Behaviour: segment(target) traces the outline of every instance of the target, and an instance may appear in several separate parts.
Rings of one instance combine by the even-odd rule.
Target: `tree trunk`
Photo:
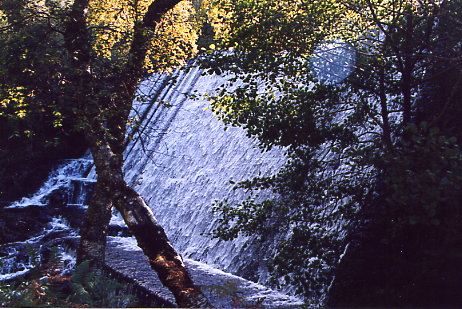
[[[403,64],[401,82],[401,91],[403,95],[403,119],[402,123],[404,128],[410,124],[412,119],[412,91],[413,85],[412,85],[414,65],[414,61],[413,57],[414,53],[413,42],[414,25],[412,12],[410,10],[406,10],[405,17],[406,21],[405,30],[403,52]]]
[[[102,268],[105,260],[106,240],[108,227],[111,216],[112,202],[105,192],[104,187],[100,182],[97,182],[93,192],[83,224],[80,229],[80,243],[77,254],[77,265],[86,260],[92,261],[92,268],[98,270]]]
[[[182,0],[152,0],[141,22],[135,22],[134,32],[127,61],[120,72],[116,63],[113,68],[115,72],[119,72],[117,82],[106,76],[93,76],[92,69],[91,37],[87,27],[86,18],[89,7],[89,0],[74,0],[67,20],[64,35],[65,45],[70,55],[72,71],[69,75],[69,80],[75,88],[75,105],[82,112],[78,115],[81,119],[84,132],[94,159],[97,175],[97,182],[94,194],[89,206],[84,225],[81,230],[81,243],[78,254],[78,261],[89,259],[97,263],[103,263],[106,240],[107,228],[110,218],[112,204],[119,210],[130,230],[136,238],[139,245],[148,258],[151,266],[158,274],[160,280],[173,294],[180,307],[210,307],[209,303],[198,287],[194,284],[183,263],[181,256],[175,252],[164,231],[155,219],[150,209],[139,195],[126,184],[122,171],[126,122],[130,112],[137,85],[142,75],[142,70],[153,33],[164,14]],[[98,83],[105,83],[106,89],[112,89],[109,97],[99,91]]]
[[[190,307],[207,308],[211,306],[199,288],[195,285],[186,269],[181,256],[175,251],[163,229],[156,220],[151,210],[146,204],[140,195],[125,182],[122,170],[123,164],[122,155],[113,153],[109,145],[100,143],[105,140],[100,134],[104,131],[87,132],[98,177],[96,194],[89,208],[99,208],[110,204],[104,204],[106,197],[112,201],[112,205],[121,213],[127,226],[136,239],[139,246],[147,257],[151,267],[157,274],[161,282],[171,291],[180,307]],[[106,210],[100,210],[96,211],[101,214]],[[90,231],[98,231],[93,226]],[[110,213],[109,206],[106,211]],[[92,234],[89,232],[86,236]]]
[[[189,274],[186,269],[182,258],[174,249],[167,237],[163,229],[158,223],[151,210],[137,193],[124,182],[112,187],[112,192],[116,192],[114,202],[115,207],[121,212],[126,223],[130,230],[136,238],[139,246],[148,258],[151,268],[156,271],[161,282],[171,291],[180,307],[197,307],[202,308],[211,307],[199,288],[195,286]]]

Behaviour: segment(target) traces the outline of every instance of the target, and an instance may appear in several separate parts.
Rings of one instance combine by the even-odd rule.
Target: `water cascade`
[[[75,260],[72,251],[66,250],[74,246],[77,234],[77,229],[83,217],[88,189],[95,180],[85,178],[85,174],[89,172],[93,160],[85,159],[69,160],[64,162],[51,172],[47,180],[38,191],[31,196],[23,198],[0,210],[0,255],[1,259],[0,280],[7,280],[25,274],[51,254],[50,249],[56,246],[62,253],[62,272],[65,273],[74,267]]]

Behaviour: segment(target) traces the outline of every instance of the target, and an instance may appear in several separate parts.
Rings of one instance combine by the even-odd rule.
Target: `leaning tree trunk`
[[[210,307],[208,302],[198,287],[196,287],[186,269],[182,258],[174,249],[167,237],[163,229],[155,219],[152,212],[141,197],[131,188],[125,182],[121,182],[112,186],[112,192],[117,192],[114,201],[114,205],[121,213],[127,225],[137,240],[138,244],[148,258],[151,268],[156,271],[160,280],[172,293],[175,297],[177,304],[181,307],[197,307],[201,308]]]
[[[87,136],[95,164],[97,175],[97,195],[90,204],[89,209],[104,207],[105,197],[110,197],[112,204],[122,215],[129,229],[136,239],[139,246],[147,257],[151,267],[157,274],[161,282],[171,291],[180,307],[189,307],[206,308],[211,307],[208,301],[202,293],[199,287],[195,285],[183,262],[182,257],[175,251],[163,229],[155,218],[151,210],[146,204],[140,195],[125,182],[122,170],[123,164],[123,155],[112,152],[110,145],[105,143],[104,130],[87,131]],[[105,210],[96,210],[100,213],[110,211],[110,207]],[[83,228],[94,230],[95,226]],[[101,204],[98,197],[102,197]],[[81,235],[84,237],[92,233]]]

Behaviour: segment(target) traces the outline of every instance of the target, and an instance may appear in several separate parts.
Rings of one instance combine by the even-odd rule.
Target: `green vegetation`
[[[275,285],[294,284],[298,293],[308,298],[319,299],[332,280],[337,263],[347,241],[360,230],[364,222],[387,222],[375,240],[421,253],[406,282],[384,277],[382,282],[408,290],[421,291],[406,295],[396,290],[393,295],[385,293],[369,303],[361,303],[362,296],[352,293],[350,306],[365,305],[407,304],[413,306],[425,304],[426,285],[433,280],[441,281],[435,272],[419,283],[417,274],[437,266],[460,240],[460,190],[462,183],[460,176],[460,125],[454,120],[462,115],[460,105],[462,72],[460,39],[462,35],[461,1],[288,1],[222,0],[223,49],[231,49],[230,53],[216,53],[205,63],[211,72],[232,72],[236,76],[210,97],[213,109],[226,124],[245,127],[249,136],[257,137],[263,150],[278,146],[286,146],[288,158],[286,166],[276,175],[251,179],[237,184],[235,188],[249,192],[249,199],[237,206],[223,201],[216,203],[216,212],[221,215],[222,226],[215,231],[217,238],[230,239],[241,233],[248,235],[258,232],[263,237],[285,235],[270,263]],[[279,195],[279,199],[256,202],[259,188],[270,188]],[[439,277],[452,278],[447,269],[442,271]],[[427,238],[423,241],[418,239],[419,232]],[[398,260],[412,258],[395,256]]]
[[[73,308],[96,307],[127,307],[136,306],[137,302],[136,298],[132,295],[128,293],[127,289],[121,284],[102,275],[98,275],[91,271],[89,261],[83,262],[74,269],[71,276],[65,276],[61,275],[63,268],[63,263],[57,250],[52,250],[52,255],[47,263],[43,265],[37,262],[35,266],[25,277],[21,277],[5,282],[0,282],[0,305],[3,307],[69,307]],[[30,251],[31,257],[36,256],[36,253]]]
[[[50,2],[46,12],[29,1],[3,1],[0,5],[0,121],[0,172],[2,176],[0,182],[0,201],[6,201],[21,197],[29,190],[34,190],[46,176],[52,163],[60,158],[80,155],[86,147],[81,135],[71,129],[75,124],[75,119],[70,117],[69,90],[64,86],[63,68],[66,64],[64,51],[60,46],[62,40],[58,32],[52,30],[63,18],[55,3]]]
[[[5,176],[0,179],[0,201],[10,201],[26,194],[25,189],[34,190],[47,174],[51,166],[58,159],[79,156],[89,147],[81,131],[87,122],[81,113],[82,109],[75,104],[76,85],[70,81],[71,67],[71,59],[65,47],[64,30],[71,5],[71,1],[4,0],[0,5],[0,129],[0,173]],[[114,91],[104,83],[117,77],[117,71],[127,58],[127,54],[133,35],[133,25],[146,11],[149,1],[91,1],[89,24],[91,39],[93,74],[99,76],[99,97]],[[170,69],[183,64],[185,60],[197,54],[197,41],[201,31],[201,25],[207,21],[207,9],[201,0],[194,4],[188,1],[183,1],[171,12],[166,15],[151,41],[142,75]],[[201,35],[202,42],[211,39]],[[150,100],[145,97],[138,97],[140,101]],[[196,7],[200,13],[196,15]],[[27,172],[34,169],[34,173]]]

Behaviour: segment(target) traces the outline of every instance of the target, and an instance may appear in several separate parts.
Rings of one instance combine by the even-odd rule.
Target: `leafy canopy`
[[[221,2],[222,8],[219,23],[223,37],[222,49],[229,52],[217,52],[204,62],[212,73],[230,72],[231,76],[226,84],[210,96],[213,110],[226,124],[245,127],[249,136],[257,137],[263,149],[279,146],[287,147],[288,163],[279,173],[270,177],[259,177],[239,183],[235,188],[249,192],[249,200],[236,206],[225,201],[216,203],[216,210],[222,217],[222,226],[216,230],[216,236],[229,240],[241,233],[250,235],[256,231],[265,236],[281,233],[283,240],[274,250],[271,262],[276,283],[282,287],[289,283],[296,287],[298,293],[320,302],[333,277],[333,271],[344,248],[346,234],[366,206],[386,196],[387,218],[400,223],[390,227],[389,233],[397,235],[412,224],[414,228],[435,231],[435,216],[446,217],[445,208],[457,213],[455,205],[447,206],[447,199],[455,201],[460,180],[450,176],[459,166],[460,157],[459,146],[451,136],[441,136],[432,129],[438,121],[452,115],[443,106],[453,106],[459,83],[453,82],[442,102],[431,99],[427,102],[422,99],[436,85],[432,75],[443,74],[442,61],[446,67],[460,66],[457,56],[461,51],[458,43],[461,34],[460,17],[456,12],[461,2],[388,0],[328,1],[270,1],[230,0]],[[262,188],[270,188],[280,195],[278,199],[260,202],[257,191]],[[438,116],[422,115],[422,111],[436,106]],[[447,37],[447,23],[458,35]],[[456,68],[452,73],[456,82],[461,76]],[[417,227],[415,214],[425,214],[425,220],[419,216]],[[444,187],[435,187],[443,178],[445,183]],[[423,166],[427,159],[435,165]],[[421,156],[417,162],[413,158],[418,152]],[[422,209],[432,208],[431,213]]]

